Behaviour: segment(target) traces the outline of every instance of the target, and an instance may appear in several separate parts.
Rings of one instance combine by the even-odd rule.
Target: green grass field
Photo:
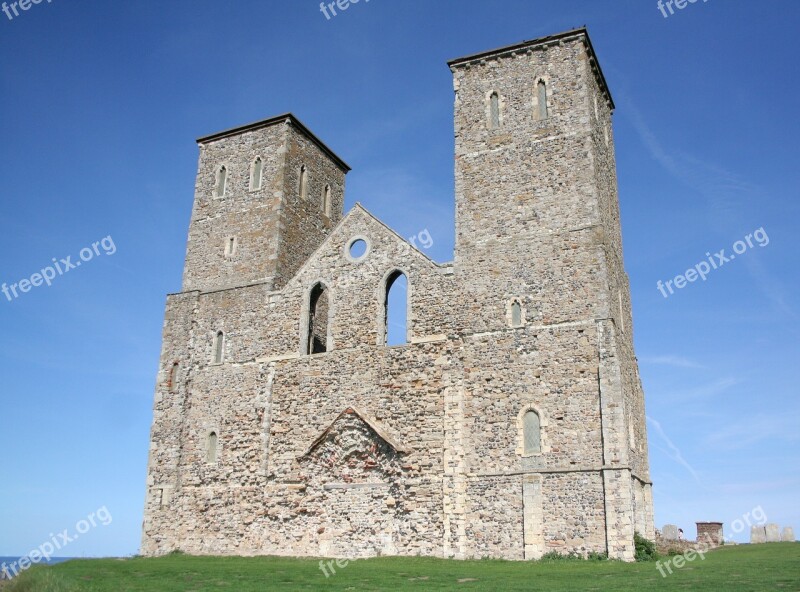
[[[55,566],[33,568],[5,587],[2,592],[199,592],[214,591],[249,592],[273,590],[372,591],[434,590],[561,591],[646,591],[650,590],[735,591],[774,590],[800,591],[800,543],[777,543],[764,545],[729,547],[709,552],[703,561],[700,557],[662,578],[655,562],[628,564],[604,561],[564,561],[512,562],[490,560],[476,561],[458,561],[421,558],[382,558],[353,561],[343,568],[334,567],[336,574],[326,578],[319,567],[319,560],[279,558],[216,558],[175,555],[156,559],[137,558],[121,560],[77,560]]]

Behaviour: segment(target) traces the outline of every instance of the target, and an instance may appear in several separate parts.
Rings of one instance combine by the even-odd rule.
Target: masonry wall
[[[208,290],[242,285],[258,281],[271,281],[276,274],[275,262],[278,252],[279,209],[283,198],[286,145],[286,131],[283,124],[220,139],[201,146],[193,210],[190,225],[182,290]],[[250,176],[252,163],[259,155],[263,161],[262,189],[250,191]],[[216,178],[220,165],[225,165],[229,173],[225,197],[215,196]],[[226,256],[225,242],[232,236],[237,237],[236,255]]]
[[[344,198],[345,172],[326,155],[308,138],[293,127],[288,126],[284,193],[285,197],[282,204],[278,237],[279,247],[275,288],[280,289],[286,284],[319,246],[322,238],[326,237],[342,218]],[[300,196],[300,170],[304,165],[307,171],[308,184],[305,199]],[[331,199],[330,214],[326,214],[323,207],[323,198],[326,185],[331,188]]]
[[[162,348],[154,398],[153,421],[151,429],[143,527],[143,552],[155,552],[163,545],[172,545],[172,533],[163,527],[168,515],[171,502],[180,485],[179,472],[183,450],[183,436],[188,397],[187,386],[191,380],[191,348],[193,340],[191,323],[198,296],[196,291],[168,297],[162,336]],[[172,368],[176,363],[177,367],[173,377]]]
[[[614,323],[617,362],[619,366],[624,409],[623,430],[627,433],[628,445],[627,462],[631,469],[635,530],[652,540],[655,536],[649,464],[644,396],[634,350],[632,308],[628,276],[624,269],[619,200],[618,196],[611,106],[608,99],[599,87],[596,76],[588,75],[597,65],[588,60],[583,64],[590,82],[588,97],[591,127],[592,147],[591,156],[593,165],[602,232],[603,261],[608,277],[607,296],[609,303],[609,314]]]
[[[455,90],[456,184],[456,273],[464,291],[464,318],[459,320],[465,333],[497,330],[506,327],[506,303],[516,295],[522,298],[527,322],[549,324],[606,316],[603,287],[605,280],[598,265],[597,198],[588,155],[590,142],[586,105],[586,72],[576,67],[585,52],[579,40],[563,44],[495,57],[453,68]],[[488,101],[492,92],[499,92],[502,124],[493,130],[488,119]],[[538,114],[536,89],[539,78],[546,81],[548,89],[548,116],[542,120]]]
[[[644,402],[633,347],[628,281],[623,266],[611,123],[611,104],[585,37],[579,33],[454,65],[456,160],[456,252],[453,264],[435,264],[358,205],[342,218],[345,170],[314,138],[288,120],[208,141],[202,147],[182,294],[169,297],[154,414],[142,551],[150,556],[178,550],[200,554],[259,554],[361,557],[398,554],[469,558],[535,559],[550,551],[584,554],[607,551],[612,558],[633,559],[633,531],[652,532],[652,496],[648,470]],[[408,344],[386,348],[386,281],[398,272],[408,277]],[[314,327],[328,351],[308,356],[312,291],[324,285],[326,297]],[[540,452],[525,452],[522,421],[526,411],[535,411],[540,421]],[[249,192],[249,165],[258,153],[265,159],[263,191]],[[224,198],[213,198],[214,173],[221,162],[229,163],[229,189]],[[540,118],[536,85],[541,78],[548,86],[548,117]],[[489,96],[499,94],[500,126],[491,125]],[[347,248],[356,238],[367,242],[367,254],[356,259]],[[224,256],[225,237],[238,237],[236,255]],[[520,301],[523,322],[514,325],[511,304]],[[326,184],[331,186],[331,210],[326,214],[322,201]],[[306,196],[300,194],[301,167],[309,174]],[[223,334],[222,360],[215,360],[215,339]]]

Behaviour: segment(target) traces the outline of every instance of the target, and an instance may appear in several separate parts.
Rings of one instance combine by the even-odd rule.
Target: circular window
[[[358,236],[351,239],[347,245],[345,251],[348,258],[349,259],[354,262],[360,261],[364,259],[370,250],[370,246],[366,238]]]

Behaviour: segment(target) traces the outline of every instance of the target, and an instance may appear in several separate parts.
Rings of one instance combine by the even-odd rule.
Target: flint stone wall
[[[168,297],[152,431],[142,553],[156,556],[175,550],[203,554],[334,556],[416,555],[534,559],[550,551],[573,553],[607,552],[611,558],[633,560],[633,531],[654,538],[643,394],[634,355],[628,283],[623,265],[611,122],[612,104],[584,30],[451,65],[456,93],[456,250],[454,263],[435,264],[358,204],[342,219],[344,170],[320,143],[288,121],[203,143],[182,293]],[[397,271],[408,276],[408,345],[385,347],[385,292],[387,278]],[[307,355],[309,295],[321,283],[327,291],[326,353]],[[521,422],[526,411],[536,411],[541,423],[541,452],[524,452]],[[256,153],[267,153],[263,193],[248,193],[244,172]],[[501,94],[502,128],[487,131],[485,102],[493,88]],[[223,161],[231,168],[230,192],[223,200],[211,197],[216,167]],[[539,78],[549,83],[548,118],[538,119],[534,92]],[[347,245],[357,237],[368,241],[368,254],[358,261],[348,256]],[[326,183],[332,186],[335,205],[330,219],[322,213],[320,197]],[[227,258],[219,252],[228,236],[239,236],[237,255]],[[306,198],[299,196],[299,170],[308,165],[310,183]],[[214,362],[213,342],[218,332],[224,333],[223,362]],[[522,325],[512,327],[510,307],[515,298],[522,304]],[[210,434],[217,435],[216,459],[209,454]]]

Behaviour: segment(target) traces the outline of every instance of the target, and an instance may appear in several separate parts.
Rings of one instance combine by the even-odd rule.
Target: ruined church
[[[355,558],[386,555],[532,560],[552,551],[633,560],[635,531],[653,539],[654,532],[643,392],[634,351],[629,286],[623,260],[612,123],[614,104],[586,29],[578,29],[449,61],[454,81],[455,161],[455,252],[452,262],[436,263],[359,204],[343,213],[346,163],[290,113],[199,138],[199,162],[181,291],[167,298],[149,454],[142,554],[286,555]],[[399,279],[406,283],[406,342],[387,344],[387,297]]]

